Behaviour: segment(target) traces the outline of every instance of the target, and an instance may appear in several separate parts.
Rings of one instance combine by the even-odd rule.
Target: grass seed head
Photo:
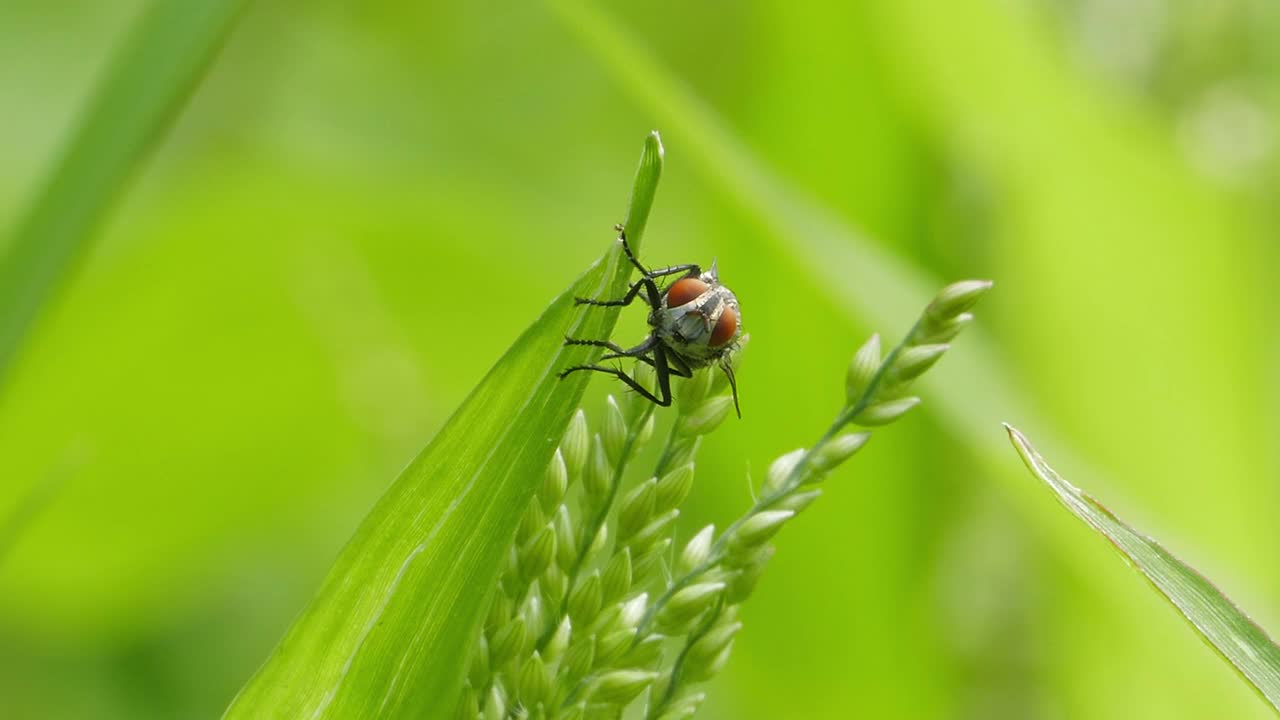
[[[587,459],[590,448],[590,437],[585,414],[580,408],[572,417],[560,444],[560,449],[563,455],[568,472],[571,477],[576,477],[580,475]]]
[[[879,334],[873,334],[855,354],[849,366],[846,377],[846,397],[849,405],[855,404],[866,390],[879,367],[882,361],[881,343]]]
[[[857,424],[866,427],[870,427],[886,425],[895,421],[922,402],[918,397],[911,396],[903,398],[878,403],[868,406],[853,419]]]

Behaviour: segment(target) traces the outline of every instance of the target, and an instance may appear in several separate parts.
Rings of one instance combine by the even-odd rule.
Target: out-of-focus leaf
[[[1280,711],[1280,649],[1267,634],[1206,578],[1171,554],[1157,542],[1128,526],[1099,502],[1058,475],[1019,431],[1006,425],[1011,441],[1029,470],[1045,482],[1067,509],[1103,536],[1148,579],[1155,589],[1177,609],[1213,648],[1239,672],[1276,710]]]
[[[74,266],[95,227],[148,152],[155,145],[204,74],[248,0],[157,0],[121,47],[51,173],[2,247],[4,255],[0,256],[0,386],[24,338],[40,310]]]
[[[426,448],[380,500],[342,552],[319,591],[261,669],[247,683],[226,713],[226,718],[297,717],[446,717],[451,713],[471,649],[517,525],[589,379],[585,372],[560,382],[557,371],[598,355],[598,350],[562,346],[564,336],[608,337],[618,310],[575,306],[573,297],[621,296],[632,268],[616,245],[552,304],[508,350]],[[656,132],[646,138],[625,227],[634,248],[640,242],[662,168],[662,148]]]

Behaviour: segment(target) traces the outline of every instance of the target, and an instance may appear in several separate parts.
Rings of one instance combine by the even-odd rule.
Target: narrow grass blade
[[[631,269],[617,244],[545,311],[502,357],[432,441],[386,493],[346,546],[317,594],[264,665],[246,685],[226,713],[227,718],[451,717],[473,641],[479,636],[486,606],[503,564],[504,553],[585,388],[588,372],[557,380],[557,371],[599,355],[598,349],[562,346],[565,335],[592,338],[609,336],[618,310],[575,306],[573,297],[619,297],[625,292]],[[638,247],[661,171],[662,149],[656,132],[646,139],[626,224],[630,243]]]
[[[0,387],[25,337],[40,310],[75,265],[93,231],[132,174],[169,125],[202,77],[248,0],[157,0],[131,33],[101,79],[97,89],[50,174],[0,248]]]
[[[1181,561],[1152,539],[1141,534],[1123,522],[1096,500],[1058,475],[1019,431],[1006,425],[1011,441],[1029,470],[1045,482],[1067,509],[1103,536],[1148,579],[1155,589],[1169,601],[1217,652],[1235,668],[1276,710],[1280,711],[1280,649],[1268,635],[1207,579]]]

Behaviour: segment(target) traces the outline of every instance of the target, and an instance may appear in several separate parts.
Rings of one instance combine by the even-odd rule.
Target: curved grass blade
[[[1143,574],[1156,590],[1170,602],[1207,642],[1246,679],[1273,708],[1280,712],[1280,649],[1267,634],[1207,579],[1173,555],[1155,541],[1131,528],[1096,500],[1058,475],[1020,432],[1006,424],[1010,439],[1028,469],[1045,482],[1067,509],[1103,536]]]
[[[198,84],[248,0],[158,0],[135,27],[106,72],[48,179],[6,240],[0,260],[0,387],[25,337],[40,310],[75,265],[93,231],[136,168],[172,122],[182,104]]]
[[[245,686],[224,715],[229,718],[448,717],[453,711],[469,654],[516,528],[585,388],[586,372],[558,381],[557,370],[598,357],[598,349],[562,346],[564,336],[608,337],[618,309],[576,308],[573,297],[622,296],[632,269],[616,245],[569,288],[518,339],[368,515],[337,560],[317,594],[264,665]],[[640,242],[662,168],[662,147],[655,132],[645,142],[625,227],[633,247]]]

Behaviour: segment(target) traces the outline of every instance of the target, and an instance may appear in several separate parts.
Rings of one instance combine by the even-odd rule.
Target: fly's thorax
[[[685,300],[689,293],[680,293],[675,284],[664,296],[661,307],[655,310],[650,319],[655,332],[663,343],[693,365],[704,365],[720,357],[734,347],[742,334],[740,311],[738,302],[732,291],[720,284],[712,273],[704,273],[699,277],[686,279],[704,283],[705,287],[699,295],[672,307],[671,299]]]

